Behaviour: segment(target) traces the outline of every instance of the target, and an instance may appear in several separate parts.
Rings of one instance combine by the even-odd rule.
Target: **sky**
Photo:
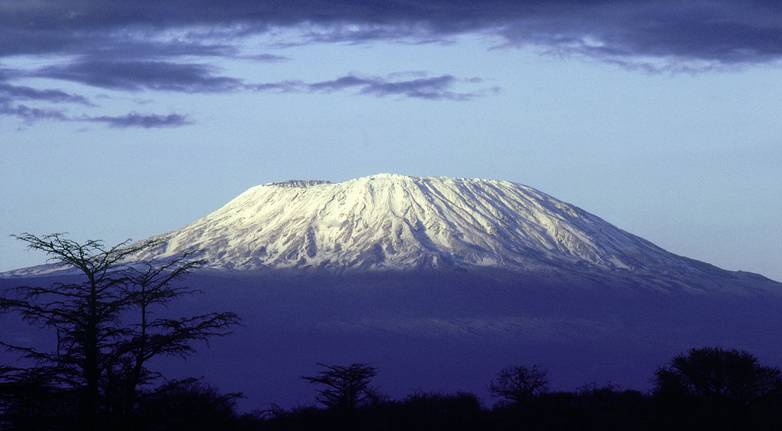
[[[11,234],[67,232],[75,239],[99,238],[111,243],[177,229],[209,213],[252,185],[290,179],[342,180],[382,172],[405,174],[508,179],[526,184],[574,204],[676,253],[731,269],[751,271],[782,281],[782,144],[782,63],[782,4],[772,1],[462,1],[236,1],[2,0],[0,10],[0,271],[42,263],[43,257],[26,250]]]

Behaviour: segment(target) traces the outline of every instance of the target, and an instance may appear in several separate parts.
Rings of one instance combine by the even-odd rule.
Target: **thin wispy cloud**
[[[298,81],[286,81],[248,85],[248,89],[263,92],[288,93],[329,93],[342,92],[379,97],[397,96],[403,98],[422,99],[436,101],[446,100],[457,101],[469,100],[497,92],[497,87],[486,88],[456,89],[459,85],[470,85],[480,82],[473,78],[469,79],[460,79],[450,75],[431,76],[421,76],[410,79],[400,79],[398,74],[391,74],[385,77],[371,76],[363,76],[351,74],[330,80],[310,82]]]
[[[247,91],[262,93],[312,93],[317,94],[342,92],[357,95],[419,99],[434,101],[465,101],[497,92],[498,87],[474,88],[475,84],[482,84],[483,80],[476,78],[461,79],[450,75],[430,76],[424,72],[392,73],[385,77],[350,74],[329,80],[308,82],[296,80],[251,84],[237,79],[215,76],[212,69],[198,65],[139,63],[129,65],[120,63],[107,65],[81,64],[77,67],[46,68],[35,72],[30,76],[57,78],[115,90],[137,91],[150,89],[187,92],[204,91],[216,92]],[[17,117],[27,123],[47,120],[100,123],[115,128],[161,128],[185,126],[194,123],[184,115],[174,113],[165,115],[134,113],[116,116],[100,115],[73,115],[60,108],[40,108],[18,103],[21,99],[95,106],[87,98],[58,90],[40,90],[29,87],[11,85],[0,82],[0,115]],[[105,72],[110,70],[115,71],[114,75],[107,78]]]
[[[64,111],[57,109],[45,109],[33,107],[23,104],[19,104],[13,103],[9,100],[0,99],[0,116],[8,116],[17,118],[27,123],[45,120],[69,121],[70,120]]]
[[[31,74],[33,76],[65,80],[102,88],[117,90],[135,91],[144,89],[183,92],[216,92],[233,90],[241,87],[241,81],[237,79],[218,75],[215,67],[202,64],[165,62],[161,61],[139,61],[86,59],[62,65],[45,67]]]
[[[456,90],[458,86],[473,85],[480,81],[474,78],[460,79],[451,75],[428,76],[424,71],[411,76],[407,74],[392,73],[384,77],[350,74],[329,80],[309,82],[294,79],[276,82],[260,83],[249,83],[239,79],[220,75],[218,69],[208,65],[200,64],[142,61],[81,60],[69,64],[45,67],[33,72],[28,76],[65,80],[107,89],[129,91],[151,90],[193,93],[247,91],[281,93],[329,93],[349,91],[359,94],[382,97],[389,96],[434,100],[468,100],[492,92],[486,89],[472,90]]]
[[[129,114],[117,116],[108,116],[86,117],[80,120],[82,121],[105,124],[111,127],[120,128],[143,128],[147,129],[154,128],[166,128],[183,126],[191,123],[186,116],[178,114],[170,114],[166,115],[129,113]]]
[[[39,108],[0,99],[0,116],[14,117],[20,120],[25,124],[30,124],[42,121],[74,122],[103,124],[113,128],[141,128],[145,129],[178,127],[187,125],[192,122],[185,116],[180,114],[148,114],[132,113],[114,116],[103,115],[99,116],[81,115],[71,115],[61,109]]]
[[[445,75],[401,80],[378,77],[364,77],[353,75],[348,75],[332,80],[305,84],[308,90],[318,92],[330,92],[348,90],[356,90],[360,94],[372,95],[380,97],[391,96],[401,96],[405,97],[432,100],[467,100],[487,94],[487,90],[463,91],[453,91],[456,84],[462,82],[468,82],[472,80],[462,80],[450,75]]]
[[[56,89],[39,89],[28,86],[11,84],[3,81],[9,74],[0,72],[0,116],[13,117],[28,125],[34,123],[43,121],[102,123],[111,127],[132,128],[151,128],[176,127],[190,124],[189,120],[182,114],[149,114],[131,113],[117,116],[97,115],[99,116],[85,114],[77,115],[69,113],[65,107],[71,105],[81,107],[93,108],[97,106],[86,97]],[[55,107],[45,107],[29,105],[31,103],[40,103],[57,105]]]
[[[87,98],[79,95],[69,93],[55,89],[38,89],[27,86],[12,85],[4,82],[0,82],[0,100],[30,100],[43,101],[55,103],[74,103],[86,105],[91,105]]]
[[[184,116],[179,114],[169,114],[165,115],[132,113],[116,116],[109,116],[77,115],[69,114],[67,110],[59,106],[55,108],[32,106],[25,102],[42,102],[63,105],[71,104],[81,106],[92,107],[96,106],[85,97],[54,89],[37,89],[26,86],[13,85],[0,81],[0,116],[14,117],[26,124],[30,124],[41,121],[80,122],[101,123],[111,127],[130,128],[151,128],[174,127],[186,125],[191,122]]]

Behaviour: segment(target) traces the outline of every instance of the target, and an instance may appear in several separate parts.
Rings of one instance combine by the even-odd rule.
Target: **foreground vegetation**
[[[498,401],[489,407],[471,393],[438,394],[434,393],[415,393],[401,399],[383,397],[370,383],[377,370],[366,364],[324,365],[319,375],[304,378],[313,383],[319,404],[291,409],[274,408],[250,413],[237,413],[236,403],[242,394],[225,394],[197,379],[168,381],[154,389],[140,392],[131,415],[124,414],[120,424],[109,410],[101,412],[99,429],[280,431],[287,430],[386,430],[390,431],[445,430],[775,430],[782,429],[782,380],[778,369],[760,365],[753,356],[745,352],[702,347],[676,357],[656,372],[654,389],[647,393],[610,386],[589,386],[573,391],[548,391],[545,371],[535,367],[513,367],[500,371],[490,386]],[[30,381],[0,385],[2,411],[1,430],[84,430],[78,413],[79,389],[59,389],[43,381]]]
[[[387,397],[373,383],[379,371],[369,364],[320,364],[320,373],[302,378],[312,384],[317,405],[290,409],[272,408],[249,413],[238,413],[236,406],[242,394],[222,392],[198,379],[169,380],[148,367],[151,359],[163,355],[188,356],[194,349],[194,343],[227,334],[240,319],[228,311],[172,318],[158,313],[161,308],[192,292],[176,281],[201,263],[184,255],[160,263],[126,259],[157,245],[153,242],[120,245],[108,248],[96,240],[78,244],[58,234],[39,237],[27,234],[18,237],[32,248],[48,253],[57,263],[78,271],[81,281],[40,286],[22,286],[0,297],[0,307],[52,332],[56,342],[50,351],[0,342],[7,349],[19,353],[25,366],[0,366],[0,430],[155,430],[380,430],[396,431],[435,430],[782,430],[782,374],[778,368],[763,365],[750,353],[713,347],[693,349],[671,359],[650,376],[655,386],[647,393],[610,386],[587,386],[575,391],[550,391],[547,370],[537,366],[516,365],[501,370],[487,386],[497,402],[490,404],[469,393],[415,393],[397,400]]]

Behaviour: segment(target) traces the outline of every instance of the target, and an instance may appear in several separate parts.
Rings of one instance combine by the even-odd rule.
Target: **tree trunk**
[[[93,274],[88,275],[90,286],[90,294],[88,304],[89,308],[84,337],[84,347],[85,357],[83,369],[86,386],[82,401],[82,419],[85,430],[92,431],[97,430],[97,416],[99,400],[99,380],[98,357],[97,292],[97,285]]]

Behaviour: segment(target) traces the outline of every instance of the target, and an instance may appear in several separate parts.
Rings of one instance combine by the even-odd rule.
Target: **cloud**
[[[652,0],[435,0],[419,1],[397,0],[372,1],[360,0],[235,0],[215,6],[214,0],[121,1],[117,0],[0,0],[0,60],[19,55],[44,56],[58,61],[31,73],[0,68],[0,115],[29,120],[92,121],[114,127],[173,127],[190,123],[182,114],[129,114],[122,116],[72,116],[61,108],[34,106],[41,103],[93,106],[87,98],[63,90],[20,85],[12,80],[25,77],[53,78],[116,91],[166,91],[190,93],[234,92],[238,91],[320,93],[346,92],[369,96],[461,101],[489,94],[497,88],[479,88],[480,81],[447,75],[381,76],[344,75],[331,80],[311,81],[291,80],[255,83],[222,74],[213,61],[228,58],[267,62],[287,61],[287,57],[261,52],[246,53],[246,43],[255,36],[298,35],[287,43],[363,43],[373,41],[401,41],[413,43],[446,42],[468,33],[488,37],[496,48],[532,47],[545,54],[584,57],[630,69],[649,72],[670,71],[698,71],[776,63],[782,60],[782,3],[775,0]]]
[[[289,57],[264,53],[258,53],[256,54],[246,54],[237,56],[237,58],[246,59],[264,62],[283,62],[291,60]]]
[[[31,87],[12,85],[4,82],[0,82],[0,100],[31,100],[44,101],[58,103],[74,103],[86,105],[92,105],[85,97],[54,89],[36,89]]]
[[[0,57],[15,54],[85,54],[99,49],[111,51],[141,51],[132,47],[147,44],[143,51],[133,55],[146,59],[170,58],[175,55],[235,55],[232,45],[238,38],[282,28],[303,28],[313,41],[351,42],[408,39],[422,41],[442,40],[465,33],[478,33],[500,37],[504,46],[537,46],[548,52],[590,56],[604,61],[632,64],[637,60],[646,65],[680,63],[735,65],[773,62],[782,58],[782,4],[774,0],[729,1],[725,0],[525,0],[432,0],[415,2],[403,0],[372,1],[358,0],[288,0],[284,2],[248,0],[223,1],[217,8],[212,0],[169,0],[165,2],[85,0],[34,1],[5,0],[0,5]]]
[[[85,97],[55,89],[38,89],[26,86],[8,84],[5,80],[12,77],[18,77],[20,75],[6,69],[0,69],[0,116],[14,117],[28,124],[44,120],[66,122],[81,122],[102,123],[112,127],[130,128],[128,127],[145,128],[177,127],[190,124],[189,120],[181,114],[169,114],[165,115],[132,113],[116,116],[100,116],[82,115],[78,116],[70,115],[64,108],[44,108],[32,106],[22,102],[68,104],[92,107],[96,106]]]
[[[61,110],[36,108],[21,104],[15,104],[8,100],[0,99],[0,116],[10,116],[18,118],[27,123],[43,120],[50,120],[69,121],[68,116]]]
[[[423,71],[392,73],[384,77],[350,74],[330,80],[309,82],[294,80],[254,84],[246,83],[242,80],[216,75],[214,69],[206,65],[157,62],[102,61],[87,61],[47,67],[25,74],[13,74],[14,77],[37,77],[61,79],[114,90],[136,91],[149,89],[187,92],[248,91],[264,93],[326,93],[343,92],[380,97],[394,96],[430,100],[448,100],[459,101],[468,100],[495,92],[497,88],[458,90],[456,86],[480,84],[484,81],[478,78],[459,79],[451,75],[430,76]],[[156,128],[177,127],[193,124],[185,115],[174,113],[165,115],[134,113],[122,115],[71,115],[64,109],[41,108],[19,103],[25,100],[29,101],[94,106],[86,97],[54,89],[37,89],[30,87],[10,84],[0,80],[0,116],[13,116],[27,123],[47,120],[99,123],[116,128]],[[111,97],[104,95],[97,97],[103,99]],[[0,79],[10,75],[6,72]]]
[[[67,115],[60,109],[48,109],[29,106],[18,101],[40,101],[58,103],[73,103],[85,105],[91,105],[86,98],[55,89],[37,89],[25,86],[12,85],[3,81],[11,75],[6,69],[0,69],[0,116],[10,116],[18,118],[28,123],[40,120],[67,120]]]
[[[451,75],[429,76],[421,76],[419,71],[413,79],[399,79],[402,74],[392,73],[385,77],[372,76],[368,77],[351,74],[331,80],[311,82],[295,81],[285,81],[250,85],[246,85],[247,89],[263,92],[292,93],[298,92],[315,93],[328,93],[344,91],[353,91],[357,94],[369,95],[378,97],[393,96],[431,100],[442,100],[463,101],[486,95],[497,91],[497,88],[483,89],[468,91],[456,91],[452,88],[459,83],[473,84],[477,82],[474,78],[466,79],[459,79]]]
[[[158,61],[138,61],[85,59],[62,65],[44,67],[33,73],[32,76],[51,78],[71,81],[98,87],[116,90],[135,91],[146,89],[185,92],[214,92],[234,90],[241,86],[241,81],[228,77],[216,75],[215,68],[203,64],[177,63]]]
[[[15,117],[28,124],[39,121],[52,120],[63,122],[78,122],[101,123],[116,128],[145,128],[143,129],[178,127],[191,124],[187,117],[179,114],[169,114],[165,115],[132,113],[116,116],[69,116],[65,111],[56,109],[46,109],[31,107],[26,105],[9,103],[8,101],[0,100],[0,116],[8,116]]]
[[[356,89],[362,94],[372,95],[381,97],[386,96],[402,96],[406,97],[433,100],[466,100],[474,98],[482,94],[481,92],[456,92],[451,90],[452,86],[460,80],[450,75],[444,75],[432,77],[425,77],[403,80],[391,80],[387,78],[371,77],[367,78],[353,75],[347,75],[334,80],[318,82],[307,84],[307,88],[312,91],[321,91],[330,92],[351,89]]]
[[[185,116],[178,114],[159,115],[155,114],[149,114],[129,113],[129,114],[118,116],[108,116],[86,117],[82,120],[84,121],[107,124],[111,127],[120,128],[159,128],[178,127],[192,123]]]
[[[451,75],[429,76],[423,72],[392,73],[386,77],[364,77],[352,74],[325,81],[309,82],[294,80],[255,84],[217,74],[216,68],[204,64],[175,63],[155,61],[121,61],[83,59],[69,64],[45,67],[34,72],[30,76],[61,79],[113,90],[137,91],[142,90],[158,90],[184,92],[220,92],[245,91],[288,93],[295,92],[325,93],[352,90],[360,94],[376,96],[397,96],[433,100],[467,100],[487,93],[483,91],[460,92],[452,90],[458,83],[475,84],[476,78],[461,80]]]
[[[18,103],[13,100],[0,95],[0,116],[8,116],[17,118],[28,124],[40,121],[81,122],[100,123],[117,128],[153,128],[176,127],[192,124],[187,117],[180,114],[169,114],[165,115],[132,113],[116,116],[95,116],[85,115],[77,116],[69,115],[64,109],[51,109],[34,107]]]

